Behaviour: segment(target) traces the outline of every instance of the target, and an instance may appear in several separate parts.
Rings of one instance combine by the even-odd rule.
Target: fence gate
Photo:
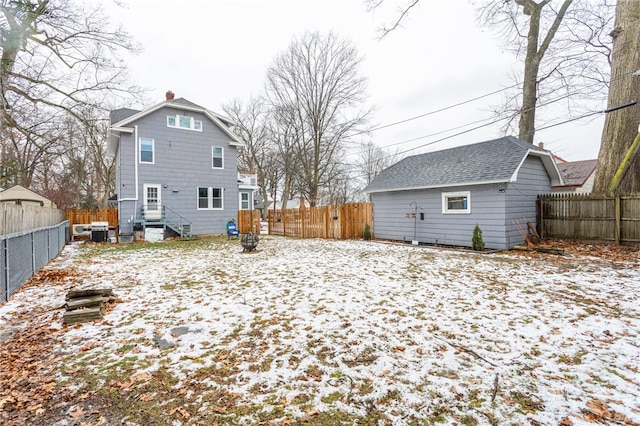
[[[372,227],[372,203],[351,203],[350,204],[319,206],[299,209],[275,210],[268,211],[269,234],[305,238],[345,239],[362,238],[366,224]]]

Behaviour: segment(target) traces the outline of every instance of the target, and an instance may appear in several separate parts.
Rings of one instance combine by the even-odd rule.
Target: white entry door
[[[144,219],[147,221],[151,221],[158,220],[162,219],[161,189],[161,184],[143,184],[143,190],[144,196],[143,203]]]

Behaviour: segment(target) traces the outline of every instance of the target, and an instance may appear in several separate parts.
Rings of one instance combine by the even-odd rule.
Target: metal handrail
[[[162,205],[161,208],[161,217],[158,221],[158,223],[162,223],[166,226],[168,226],[177,231],[179,231],[181,238],[188,237],[189,239],[192,235],[191,230],[191,222],[174,210],[166,206]],[[146,205],[142,205],[141,208],[142,214],[142,218],[147,222],[149,222],[145,216],[147,210]],[[185,236],[185,227],[188,231]]]
[[[184,233],[185,226],[188,225],[188,233],[186,237],[191,237],[191,222],[177,212],[170,208],[162,205],[163,213],[163,217],[166,223],[170,224],[173,229],[177,226],[177,231],[179,229],[181,237],[185,237]],[[170,213],[170,215],[167,214]]]

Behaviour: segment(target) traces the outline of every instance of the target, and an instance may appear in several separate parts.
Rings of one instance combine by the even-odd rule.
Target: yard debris
[[[611,423],[628,426],[640,426],[640,424],[629,419],[628,417],[609,408],[606,402],[596,399],[586,402],[587,408],[581,410],[585,420],[596,423],[609,424]]]
[[[88,289],[86,290],[71,290],[67,293],[65,305],[65,311],[63,315],[63,323],[68,325],[71,324],[92,321],[98,319],[102,319],[105,312],[111,308],[119,300],[115,295],[111,289]]]
[[[117,424],[124,419],[141,424],[227,424],[230,420],[250,424],[302,423],[306,414],[312,424],[416,423],[584,425],[591,424],[639,425],[640,414],[633,402],[637,392],[638,286],[640,275],[637,253],[595,245],[591,251],[575,243],[560,245],[571,257],[524,251],[496,252],[483,257],[445,250],[411,250],[406,247],[355,241],[298,240],[265,236],[263,248],[240,267],[220,268],[216,265],[236,265],[238,247],[219,240],[171,243],[150,251],[143,247],[122,251],[92,246],[88,263],[85,246],[69,247],[47,267],[67,267],[75,276],[40,282],[41,287],[22,289],[0,311],[0,424]],[[110,313],[108,329],[103,322],[62,326],[63,297],[77,282],[79,287],[112,287],[126,302]],[[176,345],[167,351],[158,348],[158,338]],[[599,252],[611,257],[611,261],[596,257]]]
[[[564,256],[566,255],[565,250],[548,246],[538,246],[531,244],[528,246],[522,246],[518,245],[513,247],[514,250],[531,251],[559,255]]]

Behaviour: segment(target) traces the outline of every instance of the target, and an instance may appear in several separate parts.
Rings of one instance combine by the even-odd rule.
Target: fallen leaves
[[[590,422],[607,424],[611,423],[629,426],[639,426],[640,424],[631,420],[625,415],[617,412],[609,408],[607,403],[598,399],[587,401],[586,406],[589,407],[581,410],[584,419]]]
[[[5,327],[1,336],[0,357],[0,423],[9,424],[49,424],[54,422],[46,419],[51,416],[50,407],[55,401],[69,399],[73,391],[58,386],[54,378],[61,360],[57,350],[60,336],[65,330],[50,327],[56,317],[55,308],[37,303],[26,303],[5,318],[10,327]],[[55,292],[59,291],[63,301],[65,288],[73,285],[82,276],[75,269],[42,269],[24,284],[20,291],[39,286],[45,287],[42,291]],[[76,416],[81,417],[79,412],[74,412]]]
[[[39,334],[16,335],[16,350],[7,357],[22,357],[22,346],[39,344],[41,353],[28,350],[22,361],[52,366],[62,361],[56,357],[62,340],[79,357],[67,360],[58,372],[73,382],[77,393],[64,400],[55,400],[55,382],[39,381],[37,393],[16,372],[21,388],[0,395],[0,409],[25,415],[6,420],[0,412],[0,423],[54,424],[52,405],[64,420],[74,424],[114,424],[126,417],[140,424],[224,424],[230,418],[249,424],[323,424],[329,411],[345,424],[365,424],[352,413],[363,408],[380,422],[414,420],[426,424],[464,420],[472,425],[472,416],[481,413],[493,424],[560,424],[639,421],[628,402],[636,359],[629,355],[637,345],[637,319],[631,306],[637,272],[596,260],[542,255],[536,261],[502,253],[476,257],[425,250],[341,243],[272,239],[262,253],[273,253],[264,264],[261,256],[237,271],[230,269],[224,285],[200,285],[205,279],[196,271],[212,264],[232,264],[237,253],[183,250],[178,257],[173,250],[163,250],[162,262],[149,262],[149,256],[129,252],[117,258],[117,266],[107,257],[92,265],[105,271],[98,280],[120,288],[130,302],[111,313],[109,333],[89,333],[98,323],[52,331],[48,345]],[[159,352],[151,336],[168,336],[164,330],[197,322],[202,331],[177,340],[171,351]],[[0,326],[0,335],[13,336],[12,321],[24,322],[45,333],[45,322],[23,315]],[[43,300],[32,296],[14,304],[26,312]],[[605,407],[585,405],[579,398],[611,398]],[[46,280],[68,287],[71,281],[51,273]],[[176,286],[185,277],[198,285]],[[601,370],[615,359],[616,371]],[[324,260],[307,266],[307,257]],[[431,338],[436,331],[447,343]],[[578,348],[588,348],[590,354],[582,356]],[[157,291],[158,287],[164,293],[159,304]],[[51,322],[58,313],[44,315]],[[77,269],[93,271],[83,263]],[[141,275],[154,280],[138,280]]]

